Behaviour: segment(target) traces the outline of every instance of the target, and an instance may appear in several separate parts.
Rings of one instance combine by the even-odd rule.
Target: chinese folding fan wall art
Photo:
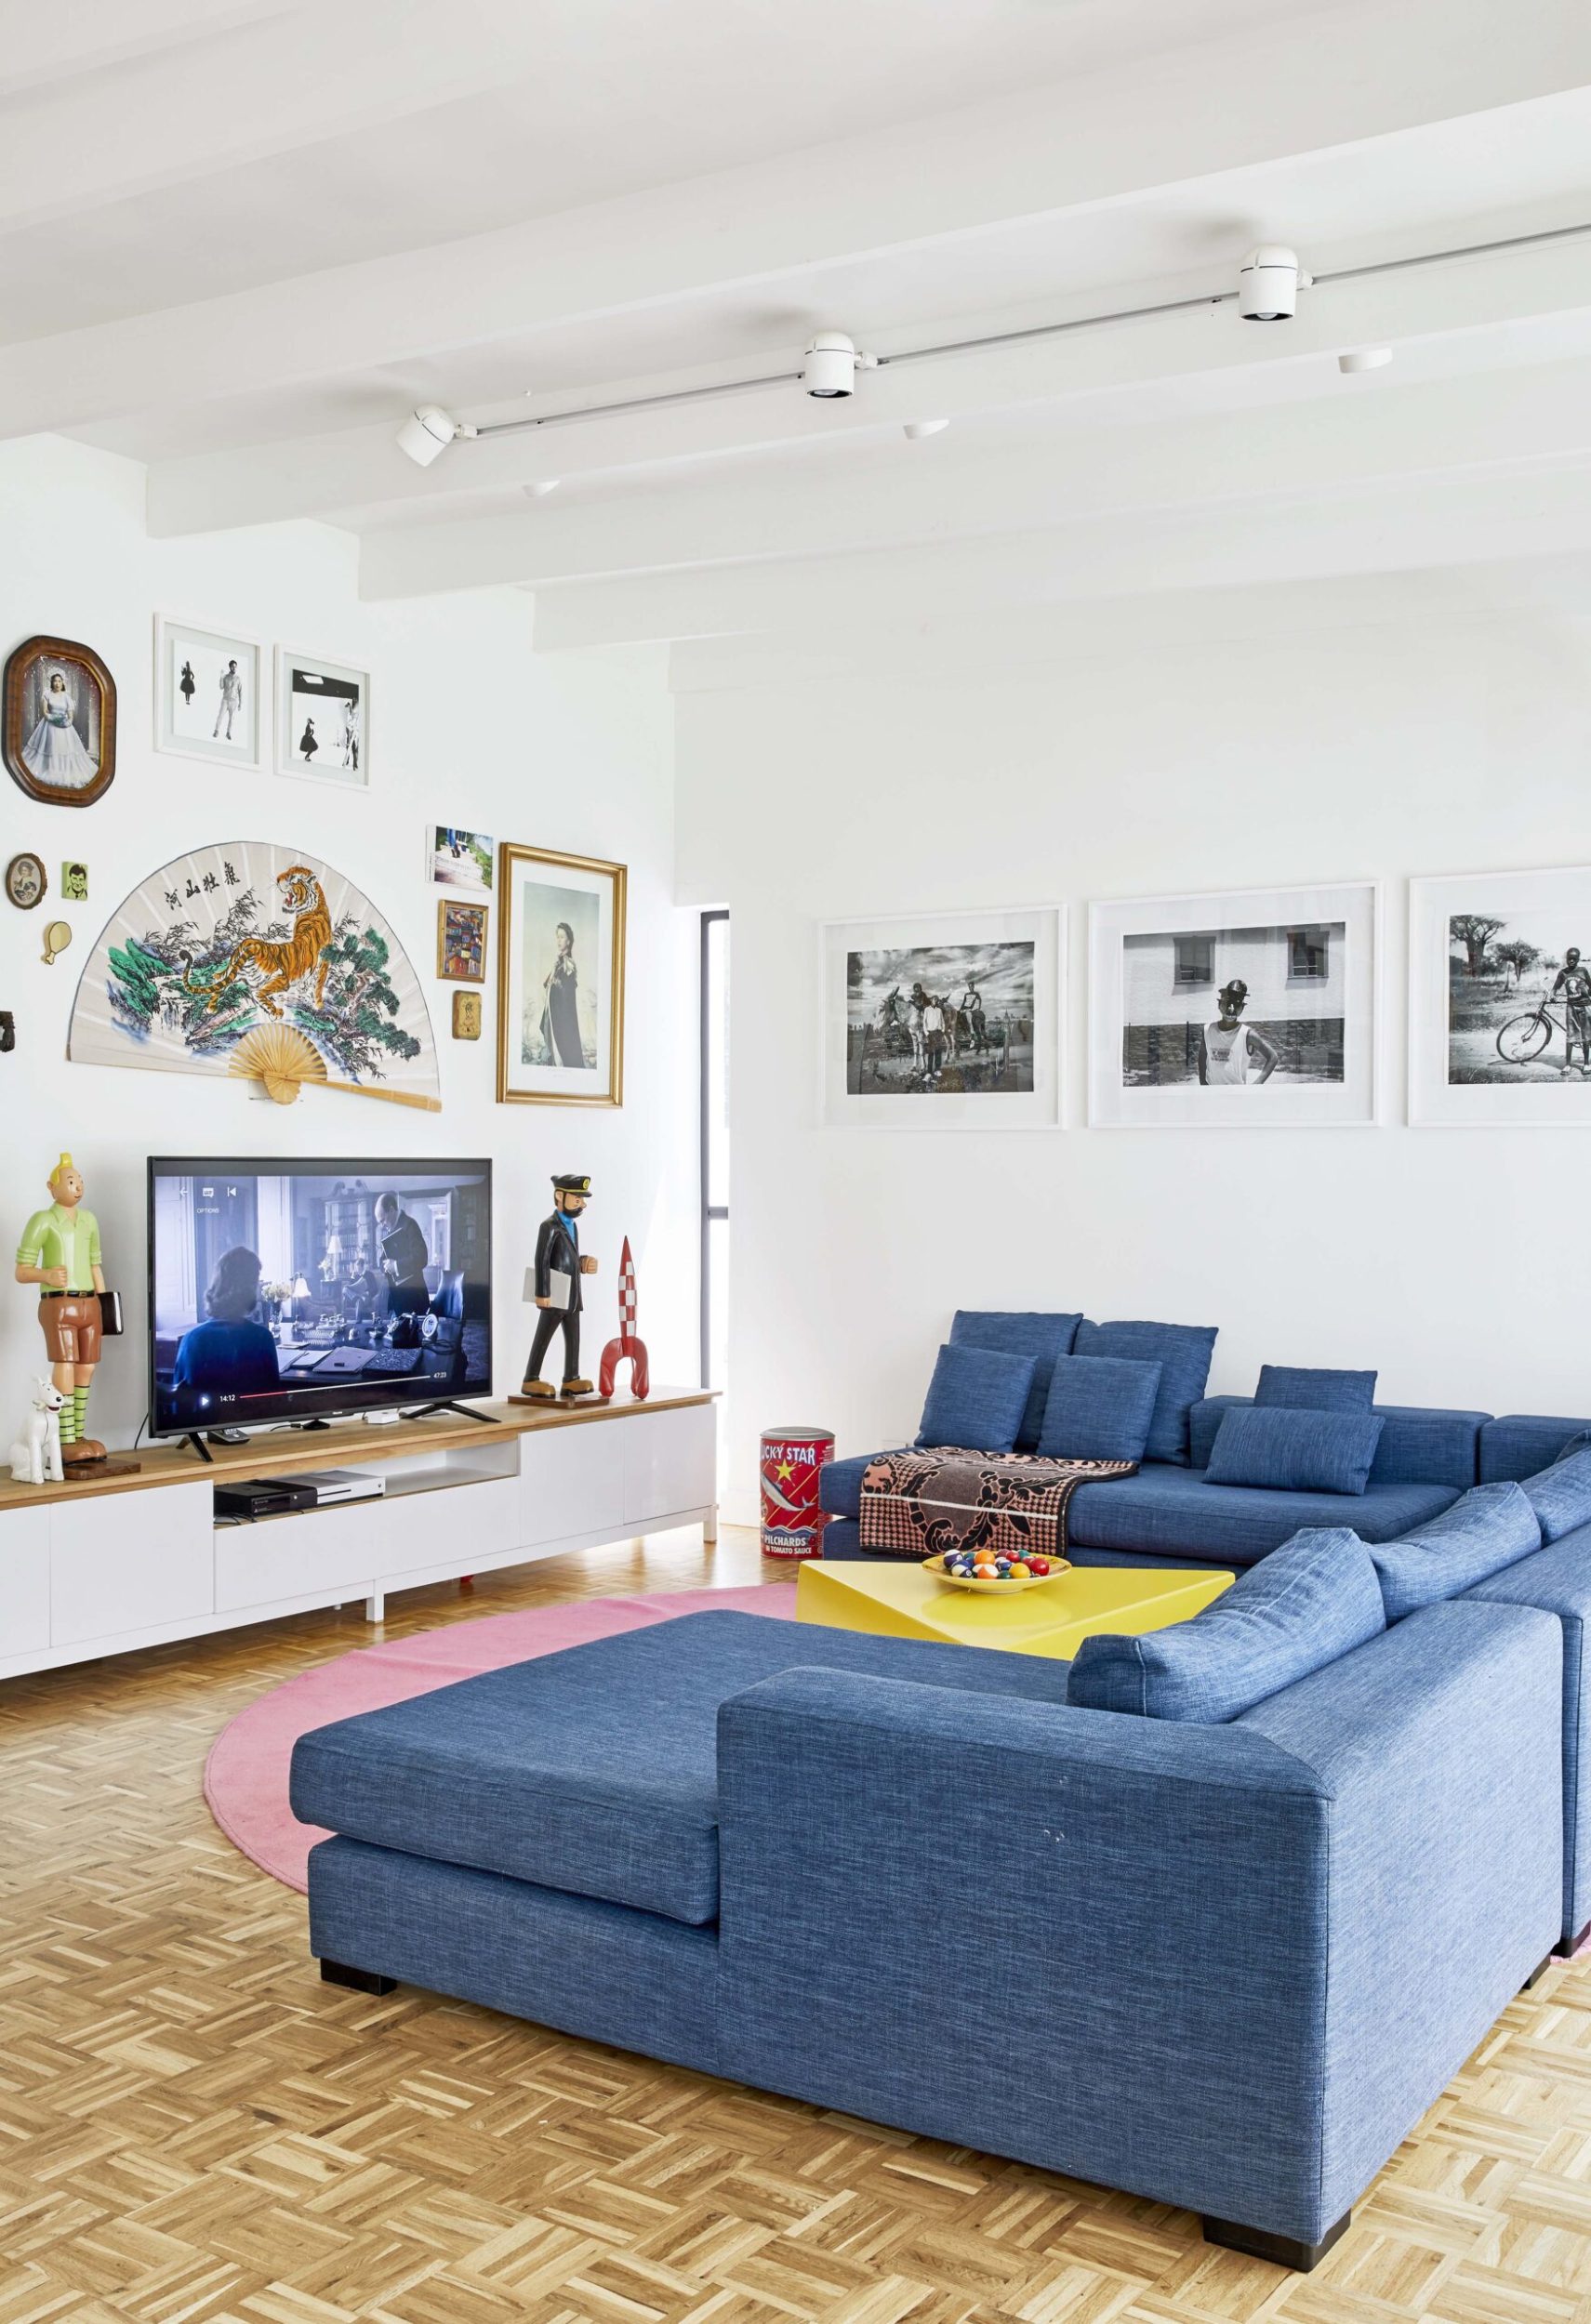
[[[86,961],[74,1001],[67,1050],[72,1061],[259,1080],[277,1103],[291,1103],[305,1082],[429,1110],[441,1110],[436,1050],[425,996],[409,960],[386,919],[351,880],[308,853],[261,842],[235,840],[186,854],[148,876],[115,912]]]

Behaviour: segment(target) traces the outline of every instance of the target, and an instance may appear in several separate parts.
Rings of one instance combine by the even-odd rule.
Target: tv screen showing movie
[[[419,1406],[491,1393],[491,1166],[488,1160],[284,1164],[281,1160],[209,1160],[156,1157],[149,1163],[151,1427],[155,1435],[313,1419],[392,1405]]]

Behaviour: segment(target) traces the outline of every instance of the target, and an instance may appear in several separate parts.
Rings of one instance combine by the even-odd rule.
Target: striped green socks
[[[73,1416],[73,1441],[80,1441],[86,1436],[86,1409],[89,1392],[87,1386],[80,1386],[74,1389],[71,1401]]]
[[[60,1414],[60,1436],[63,1448],[77,1441],[79,1433],[79,1420],[77,1407],[77,1391],[66,1392]]]

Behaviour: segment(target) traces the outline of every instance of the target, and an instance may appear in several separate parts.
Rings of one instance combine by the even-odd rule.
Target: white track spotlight
[[[910,420],[903,424],[903,432],[908,441],[917,442],[935,435],[947,429],[950,423],[947,418]]]
[[[544,499],[559,490],[560,479],[544,479],[524,484],[522,489],[526,497],[536,499]]]
[[[855,392],[855,373],[859,368],[875,368],[878,358],[858,352],[848,334],[837,331],[817,332],[806,350],[804,364],[801,378],[808,396],[828,400],[846,399]]]
[[[1339,371],[1346,376],[1355,376],[1387,366],[1393,360],[1394,350],[1389,347],[1381,346],[1345,351],[1339,354],[1337,361]]]
[[[428,467],[459,436],[474,437],[476,430],[472,426],[454,420],[447,412],[433,404],[425,404],[417,408],[398,431],[396,442],[400,450],[418,466]]]
[[[1261,245],[1251,252],[1241,264],[1239,287],[1239,310],[1244,319],[1265,322],[1291,319],[1296,312],[1297,292],[1312,284],[1312,277],[1301,271],[1295,251],[1284,245]]]

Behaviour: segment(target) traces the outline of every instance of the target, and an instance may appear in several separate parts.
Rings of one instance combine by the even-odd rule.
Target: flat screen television
[[[315,1419],[490,1394],[492,1380],[490,1160],[152,1157],[148,1166],[150,1413],[152,1435]]]

